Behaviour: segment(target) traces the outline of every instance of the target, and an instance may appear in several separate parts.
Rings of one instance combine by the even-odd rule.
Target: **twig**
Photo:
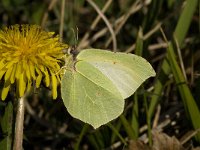
[[[122,21],[117,25],[116,24],[115,35],[117,35],[128,19],[129,17],[138,11],[142,8],[143,4],[142,5],[140,0],[137,0],[131,7],[129,11],[125,14]],[[106,43],[107,44],[105,44],[107,48],[109,44],[110,44],[111,40],[111,38],[109,38]]]
[[[156,26],[143,36],[143,40],[146,40],[147,39],[152,35],[158,30],[159,30],[162,24],[160,21]],[[126,51],[126,53],[132,52],[135,48],[135,43],[131,45]]]
[[[47,20],[48,16],[48,12],[53,9],[53,7],[57,1],[58,0],[51,0],[51,2],[48,7],[47,11],[44,13],[41,24],[41,27],[45,27],[44,26]]]
[[[56,127],[52,124],[47,121],[43,118],[42,118],[37,114],[36,113],[29,103],[27,102],[29,101],[25,101],[25,105],[27,113],[30,114],[30,115],[38,124],[47,128],[52,129],[52,130],[57,132],[57,127]]]
[[[84,43],[84,44],[79,45],[79,50],[81,48],[85,48],[86,47],[90,44],[94,42],[98,39],[103,36],[108,32],[108,28],[106,27],[102,29],[92,36],[91,39],[86,41],[86,39]],[[119,21],[120,23],[123,19],[124,15],[119,18],[114,22],[114,26],[118,24],[119,24]]]
[[[111,25],[108,20],[102,12],[95,3],[91,0],[87,0],[87,1],[97,12],[102,19],[103,19],[107,26],[111,34],[113,43],[113,51],[116,51],[117,50],[117,46],[116,37]]]
[[[168,46],[168,44],[163,42],[164,43],[158,43],[149,45],[148,48],[149,51],[154,51],[158,49],[165,48],[169,47]]]
[[[62,0],[61,5],[61,12],[60,23],[59,34],[60,38],[60,42],[62,42],[63,38],[63,33],[64,23],[64,19],[65,5],[65,0]]]
[[[84,43],[81,44],[77,47],[80,49],[87,47],[88,45],[94,42],[98,39],[105,35],[108,31],[108,28],[106,27],[102,29],[92,36],[90,40],[85,40]],[[121,21],[122,23],[126,15],[127,14],[125,14],[123,15],[117,19],[116,20],[113,24],[113,26],[117,26],[121,24]],[[131,14],[135,13],[135,11],[131,11],[130,10]]]
[[[94,29],[95,29],[96,25],[97,25],[101,18],[99,15],[98,15],[93,22],[90,27],[90,30],[87,32],[85,34],[81,40],[77,48],[78,49],[83,48],[81,47],[85,47],[84,44],[85,46],[85,42],[86,44],[89,37],[90,32]],[[109,7],[112,1],[113,0],[108,0],[101,11],[103,12],[101,13],[105,13],[105,12]]]
[[[157,31],[159,30],[162,25],[162,22],[159,22],[155,27],[146,34],[144,35],[143,40],[146,40],[147,39]]]
[[[159,119],[161,110],[161,106],[159,105],[158,105],[156,113],[154,119],[153,124],[153,128],[156,128],[158,124]]]
[[[23,136],[23,132],[24,116],[24,108],[25,102],[24,104],[25,98],[25,94],[24,96],[18,99],[17,102],[17,111],[15,125],[15,130],[14,141],[13,150],[22,150]]]
[[[185,144],[187,142],[193,137],[200,132],[200,129],[196,129],[195,131],[188,131],[185,135],[181,137],[180,141],[181,145]]]

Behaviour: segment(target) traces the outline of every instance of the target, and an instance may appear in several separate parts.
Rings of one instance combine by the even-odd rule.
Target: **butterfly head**
[[[71,46],[66,49],[64,49],[62,50],[64,54],[69,55],[73,55],[74,57],[77,56],[78,52],[79,53],[77,49],[75,48],[78,48],[74,45]]]

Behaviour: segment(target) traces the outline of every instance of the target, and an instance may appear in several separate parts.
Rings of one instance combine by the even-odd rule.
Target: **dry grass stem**
[[[63,35],[64,23],[64,19],[65,5],[65,0],[62,0],[61,5],[61,11],[60,24],[59,33],[60,37],[60,41],[61,43],[63,39]]]
[[[143,40],[145,40],[149,38],[151,36],[156,32],[158,31],[156,30],[159,30],[162,24],[163,23],[158,23],[156,26],[143,36]],[[126,51],[126,53],[130,53],[130,52],[134,51],[136,45],[135,44],[134,42]]]
[[[134,3],[133,4],[130,8],[128,12],[127,13],[123,15],[123,20],[122,18],[121,22],[118,22],[120,23],[116,25],[115,34],[116,35],[117,35],[128,19],[129,17],[137,12],[142,8],[143,4],[140,3],[140,0],[139,0]],[[107,44],[105,44],[107,48],[108,46],[112,40],[113,39],[109,38],[106,43]]]
[[[51,0],[51,1],[48,7],[47,11],[45,11],[45,12],[42,19],[41,26],[42,27],[44,28],[48,18],[48,14],[50,10],[51,11],[55,5],[57,1],[58,0]]]
[[[85,44],[86,42],[88,46],[88,41],[87,43],[89,36],[90,32],[94,29],[95,29],[95,28],[99,22],[101,18],[99,14],[94,20],[91,25],[89,31],[87,31],[81,40],[78,46],[78,49],[81,49],[82,47],[86,47]],[[101,11],[103,12],[101,13],[105,13],[105,12],[109,7],[112,1],[113,0],[108,0]]]
[[[115,34],[111,25],[106,17],[98,7],[92,0],[87,0],[88,3],[96,10],[99,15],[104,21],[107,26],[109,31],[110,31],[112,37],[113,43],[113,51],[116,51],[117,49],[117,42]]]

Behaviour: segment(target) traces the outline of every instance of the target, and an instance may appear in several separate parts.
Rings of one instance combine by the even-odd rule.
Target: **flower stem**
[[[25,96],[22,97],[17,100],[17,111],[15,125],[15,132],[14,139],[13,150],[22,150],[23,135],[23,131],[24,117],[24,106],[25,104],[24,99],[25,101]]]

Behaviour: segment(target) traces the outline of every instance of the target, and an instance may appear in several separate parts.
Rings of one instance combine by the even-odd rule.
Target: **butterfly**
[[[73,117],[91,125],[95,128],[97,128],[104,124],[105,124],[118,117],[122,113],[124,109],[125,99],[132,95],[143,82],[147,79],[156,75],[155,71],[147,60],[139,56],[133,54],[129,54],[120,52],[113,52],[105,50],[99,49],[92,49],[85,49],[78,53],[74,54],[74,50],[72,49],[68,52],[72,59],[68,60],[68,64],[72,64],[66,66],[65,72],[61,80],[61,94],[64,104],[68,111]]]

